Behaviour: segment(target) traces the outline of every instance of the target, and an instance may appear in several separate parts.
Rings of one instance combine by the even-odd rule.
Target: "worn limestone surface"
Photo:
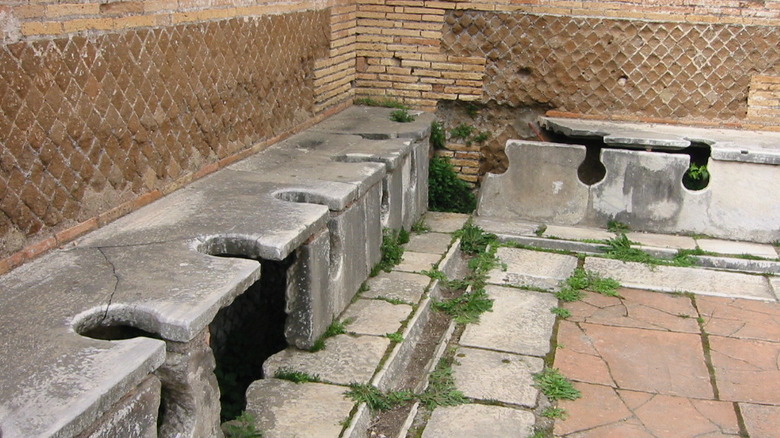
[[[499,406],[490,406],[470,404],[453,407],[438,407],[433,413],[423,433],[421,438],[471,438],[475,437],[490,438],[503,438],[512,436],[525,437],[531,434],[535,419],[532,413]]]
[[[375,277],[369,279],[367,283],[369,290],[362,293],[361,297],[370,298],[384,298],[401,300],[410,303],[418,303],[424,291],[432,280],[429,277],[424,275],[404,272],[393,271],[391,272],[381,272]]]
[[[395,268],[395,270],[409,272],[416,272],[429,271],[438,263],[442,256],[440,254],[424,253],[405,251],[401,262]]]
[[[473,223],[481,228],[485,231],[496,235],[500,238],[511,236],[526,235],[531,236],[535,234],[541,224],[540,222],[535,222],[518,219],[493,218],[489,216],[477,216],[473,218]]]
[[[505,218],[515,218],[529,220],[554,221],[559,224],[577,224],[585,219],[588,205],[588,187],[579,180],[576,170],[585,158],[585,146],[510,140],[507,144],[506,151],[510,163],[507,172],[500,175],[490,174],[486,175],[480,191],[478,205],[478,215]]]
[[[742,242],[714,239],[697,239],[696,242],[702,250],[722,254],[748,255],[773,259],[779,258],[775,248],[772,244],[760,244],[749,242]]]
[[[549,352],[550,347],[549,340],[552,333],[555,317],[548,309],[558,306],[557,299],[551,294],[516,289],[497,286],[487,286],[486,291],[490,299],[494,300],[492,311],[481,314],[479,324],[468,325],[461,336],[460,344],[464,346],[489,349],[512,353],[542,357]]]
[[[263,365],[264,376],[273,376],[277,370],[282,369],[305,372],[311,375],[316,375],[325,382],[347,385],[351,383],[368,383],[391,341],[385,337],[367,336],[338,335],[325,341],[325,348],[314,353],[290,348],[271,356]]]
[[[585,269],[596,272],[603,276],[616,279],[624,286],[628,287],[668,292],[688,292],[705,295],[726,296],[733,296],[750,299],[771,300],[775,299],[767,278],[763,276],[732,272],[727,272],[693,268],[662,266],[650,266],[640,263],[590,257],[585,260]]]
[[[394,333],[398,331],[403,321],[407,319],[413,310],[411,306],[404,304],[392,304],[386,301],[378,300],[360,299],[350,305],[348,309],[343,313],[342,318],[347,321],[351,321],[347,326],[346,330],[351,333],[367,335],[383,336],[389,333]]]
[[[576,227],[552,225],[547,225],[542,236],[549,237],[553,237],[572,240],[606,240],[615,237],[614,233],[602,229],[587,227]]]
[[[630,232],[626,234],[630,241],[635,242],[643,246],[661,248],[684,249],[692,250],[696,248],[698,242],[691,237],[683,236],[635,232]]]
[[[435,120],[433,114],[414,111],[409,112],[415,116],[415,121],[408,123],[395,122],[390,119],[390,115],[395,109],[360,106],[353,106],[344,111],[337,117],[330,118],[322,122],[312,129],[318,132],[329,132],[354,134],[371,139],[406,138],[415,139],[421,139],[429,133],[431,123]]]
[[[568,278],[577,266],[577,258],[573,256],[529,250],[514,248],[499,247],[496,254],[501,263],[506,264],[506,269],[502,266],[494,269],[489,272],[488,282],[498,284],[519,287],[529,287],[553,290],[557,288],[560,282]]]
[[[115,438],[120,436],[125,437],[154,438],[158,437],[157,430],[158,413],[160,402],[160,382],[158,378],[151,376],[128,394],[88,430],[82,433],[78,438]]]
[[[452,233],[462,228],[470,216],[466,214],[439,212],[429,212],[425,217],[424,223],[432,232],[447,233]]]
[[[532,408],[537,405],[538,390],[534,385],[533,374],[541,372],[544,366],[543,360],[539,358],[464,347],[457,350],[452,368],[456,388],[462,392],[467,397],[485,401],[495,401]]]
[[[255,417],[257,429],[262,431],[264,437],[275,438],[309,437],[318,438],[329,438],[338,437],[343,427],[342,423],[349,418],[354,402],[343,395],[346,390],[345,387],[316,383],[296,383],[275,379],[265,379],[252,383],[247,392],[247,411]]]
[[[413,234],[410,239],[410,242],[404,247],[407,251],[427,253],[437,253],[442,254],[446,252],[452,241],[452,235],[443,233],[439,233],[429,232],[431,233],[417,234]]]

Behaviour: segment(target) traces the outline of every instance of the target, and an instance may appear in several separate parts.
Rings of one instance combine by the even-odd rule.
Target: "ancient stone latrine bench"
[[[353,107],[267,150],[194,183],[65,247],[0,277],[2,309],[0,323],[3,349],[0,418],[0,437],[131,436],[220,437],[220,394],[213,368],[229,373],[231,349],[253,346],[259,353],[246,353],[242,360],[260,360],[290,345],[309,348],[349,302],[380,258],[382,227],[409,229],[427,207],[428,131],[433,115],[421,114],[414,123],[391,123],[387,109]]]
[[[774,188],[780,183],[780,133],[696,128],[681,126],[653,125],[552,118],[542,117],[541,124],[557,142],[509,141],[506,150],[509,160],[508,172],[500,175],[489,174],[483,182],[478,209],[478,215],[505,218],[519,218],[564,225],[584,225],[604,227],[610,220],[621,222],[638,231],[702,234],[721,238],[765,242],[780,241],[780,192]],[[706,187],[687,188],[683,180],[692,163],[706,164],[710,176]]]

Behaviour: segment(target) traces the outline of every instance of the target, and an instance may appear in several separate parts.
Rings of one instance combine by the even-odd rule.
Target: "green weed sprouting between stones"
[[[476,198],[470,189],[467,183],[459,178],[449,160],[445,157],[434,156],[430,159],[429,172],[429,202],[428,206],[430,211],[462,213],[472,213],[476,207]]]
[[[409,107],[398,101],[388,98],[384,98],[380,100],[371,98],[358,98],[353,101],[355,105],[360,105],[378,107],[392,108],[401,109],[409,109]]]
[[[408,109],[398,109],[391,112],[390,117],[391,120],[396,122],[403,123],[408,123],[412,122],[416,120],[415,116],[409,114]]]
[[[256,430],[255,419],[251,414],[244,412],[233,420],[225,425],[224,428],[226,438],[261,438],[263,435],[262,431]]]
[[[487,246],[497,241],[497,236],[494,234],[486,233],[479,227],[470,223],[468,223],[454,234],[461,239],[460,246],[460,250],[470,255],[475,255],[486,250]]]
[[[384,335],[394,343],[399,343],[403,342],[404,339],[401,333],[396,332],[392,333],[387,333]]]
[[[584,296],[583,290],[589,290],[606,296],[619,297],[617,290],[620,286],[619,282],[611,278],[603,277],[597,273],[580,268],[576,268],[569,278],[562,283],[559,291],[555,294],[558,299],[565,302],[571,302],[581,300]]]
[[[552,307],[554,308],[550,308],[550,312],[559,317],[563,319],[566,319],[572,316],[571,312],[567,309],[559,307]]]
[[[456,389],[452,373],[452,358],[441,358],[434,371],[430,374],[428,387],[424,393],[418,396],[420,402],[429,409],[433,409],[437,406],[455,406],[467,403],[468,401],[463,393]]]
[[[565,420],[568,416],[566,410],[562,408],[554,407],[547,407],[541,412],[541,416],[546,418],[557,419]]]
[[[609,220],[607,224],[607,230],[614,233],[624,233],[630,230],[629,226],[627,224],[620,222],[616,220]]]
[[[539,225],[538,225],[534,232],[534,234],[538,237],[542,237],[544,233],[545,233],[547,229],[547,225],[545,224],[541,224]]]
[[[353,383],[349,385],[350,389],[344,394],[357,402],[365,402],[371,411],[384,411],[395,408],[415,399],[415,394],[410,391],[396,391],[385,393],[381,391],[377,388],[369,384],[361,384]]]
[[[371,271],[370,276],[374,278],[380,271],[390,272],[392,268],[402,261],[404,249],[402,246],[401,240],[409,241],[409,234],[403,230],[397,231],[387,228],[383,229],[383,237],[380,249],[382,257],[380,261]]]
[[[418,234],[422,234],[427,233],[431,231],[431,228],[425,223],[425,219],[421,217],[421,218],[412,225],[411,230],[413,232]]]
[[[472,126],[462,123],[461,123],[450,131],[451,138],[457,139],[461,139],[465,140],[469,138],[474,130]]]
[[[429,141],[434,150],[438,150],[445,149],[446,140],[446,136],[445,131],[440,122],[434,121],[431,125],[431,132]]]
[[[533,375],[533,379],[538,389],[551,401],[564,400],[575,400],[581,397],[580,391],[573,387],[572,383],[557,369],[547,367],[539,373]]]
[[[317,374],[311,375],[305,372],[295,371],[289,368],[278,368],[275,372],[273,377],[277,379],[285,380],[297,383],[317,382],[321,382],[321,380]]]
[[[702,255],[712,255],[713,253],[706,252],[697,247],[693,250],[682,249],[678,250],[674,257],[669,260],[655,257],[637,248],[631,247],[634,243],[629,240],[625,233],[621,233],[614,238],[607,240],[605,246],[600,248],[604,251],[605,257],[626,262],[633,262],[642,263],[651,266],[663,265],[681,267],[688,267],[696,265],[693,256]]]
[[[352,319],[347,319],[343,321],[333,320],[332,322],[326,330],[308,351],[312,352],[316,352],[321,350],[325,348],[325,340],[331,337],[342,334],[346,334],[346,326],[352,322]]]

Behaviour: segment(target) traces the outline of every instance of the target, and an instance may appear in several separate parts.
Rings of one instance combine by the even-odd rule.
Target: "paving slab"
[[[574,387],[580,391],[582,396],[579,400],[572,401],[560,400],[557,405],[566,410],[568,416],[566,420],[559,420],[555,422],[554,431],[555,436],[586,436],[594,438],[611,437],[651,438],[651,434],[643,434],[642,426],[638,421],[631,418],[632,414],[620,397],[614,387],[575,382]],[[617,430],[609,430],[610,436],[604,429],[611,427]]]
[[[375,277],[368,280],[367,283],[369,290],[362,293],[361,297],[370,298],[380,298],[396,299],[411,303],[418,303],[421,298],[423,293],[431,281],[430,277],[424,275],[412,273],[393,271],[388,273],[383,271]]]
[[[252,383],[247,392],[247,406],[246,411],[255,417],[257,429],[263,431],[263,437],[274,438],[308,437],[327,438],[337,438],[343,428],[342,423],[348,418],[355,402],[343,395],[346,390],[344,387],[317,383],[296,383],[275,379],[264,379]]]
[[[420,111],[409,111],[415,118],[414,122],[404,123],[392,121],[389,115],[395,110],[391,108],[374,107],[355,105],[321,122],[309,129],[318,132],[343,133],[360,135],[365,138],[376,139],[401,138],[422,139],[430,132],[430,127],[435,118],[434,113],[424,113]]]
[[[343,313],[341,319],[352,321],[345,327],[348,332],[357,334],[383,336],[388,333],[396,333],[402,324],[409,316],[413,310],[411,306],[403,304],[392,304],[382,300],[360,299],[350,305],[347,310]]]
[[[539,222],[527,221],[516,219],[493,218],[489,216],[474,216],[473,223],[481,228],[485,231],[491,233],[501,236],[533,236],[542,224]]]
[[[347,385],[351,383],[368,383],[390,344],[390,340],[383,337],[365,336],[338,335],[325,341],[325,348],[317,352],[310,352],[289,348],[270,357],[263,365],[264,376],[273,376],[276,371],[283,368],[319,376],[322,381],[333,383]]]
[[[548,353],[550,348],[550,339],[555,321],[555,316],[548,310],[558,304],[557,298],[550,294],[489,285],[485,289],[489,298],[493,300],[493,310],[482,314],[479,323],[467,325],[460,339],[460,345],[464,346],[489,349],[519,354],[542,357]]]
[[[706,269],[664,266],[649,266],[641,263],[631,262],[594,257],[588,257],[585,262],[585,269],[617,280],[625,287],[671,292],[690,292],[696,294],[766,300],[774,300],[775,296],[770,287],[767,279],[763,276],[710,270]]]
[[[422,434],[422,438],[472,438],[477,437],[486,438],[526,437],[531,434],[535,419],[532,413],[500,406],[488,406],[473,404],[467,404],[454,407],[439,407],[435,409]]]
[[[597,364],[603,363],[609,371],[609,378],[617,388],[687,397],[714,398],[708,370],[705,364],[701,338],[696,334],[679,333],[569,322],[565,321],[560,323],[558,340],[559,344],[576,346],[573,354],[580,357],[586,354],[594,355],[593,362]],[[590,369],[580,369],[575,360],[568,359],[569,349],[563,348],[556,352],[556,365],[563,373],[571,378],[591,383],[604,383],[603,367],[594,369],[595,377],[590,379]],[[590,347],[590,351],[586,351],[582,346]]]
[[[421,234],[412,233],[409,242],[404,246],[407,251],[426,253],[433,253],[442,254],[446,253],[452,241],[452,235],[450,234],[430,232]]]
[[[606,230],[597,228],[552,225],[548,225],[542,236],[549,237],[553,237],[570,240],[606,240],[615,237],[615,234]]]
[[[392,269],[397,271],[410,272],[416,272],[429,271],[439,262],[442,257],[442,254],[422,253],[409,251],[405,251],[401,262]]]
[[[469,398],[487,401],[490,400],[532,408],[537,405],[538,390],[534,385],[533,374],[541,372],[544,366],[544,359],[493,351],[463,347],[458,349],[452,369],[456,388]]]
[[[749,242],[743,242],[715,239],[697,239],[696,242],[702,250],[722,254],[729,254],[740,255],[745,254],[753,256],[774,259],[778,258],[777,252],[772,244],[765,244]]]
[[[776,299],[780,301],[780,277],[771,277],[769,280],[771,286],[774,293]]]
[[[710,352],[721,400],[754,403],[780,405],[780,371],[777,360],[780,355],[780,343],[755,340],[736,339],[717,336],[709,336]]]
[[[708,334],[733,338],[763,340],[771,342],[780,342],[780,303],[716,297],[701,296],[696,298],[696,302],[699,313],[704,320],[703,326]]]
[[[746,403],[740,403],[739,405],[745,425],[745,427],[750,437],[771,437],[776,435],[780,429],[780,406],[752,404]]]
[[[682,249],[695,250],[697,245],[696,242],[693,238],[686,236],[681,236],[665,234],[661,234],[638,232],[630,232],[625,235],[633,242],[636,242],[643,246],[658,248]]]
[[[436,212],[428,211],[424,217],[424,223],[432,232],[447,233],[452,233],[462,228],[463,226],[470,217],[470,215],[457,213]]]
[[[514,248],[500,247],[495,254],[499,260],[507,266],[505,270],[501,267],[491,270],[488,279],[489,283],[508,285],[519,287],[532,287],[553,290],[557,289],[559,283],[569,277],[576,268],[578,262],[577,257],[553,253]]]
[[[576,322],[586,322],[596,324],[680,332],[691,333],[699,333],[700,329],[696,320],[697,312],[692,303],[690,298],[686,296],[622,288],[618,290],[620,297],[610,297],[591,292],[586,292],[582,300],[567,303],[563,306],[573,314],[567,321]]]

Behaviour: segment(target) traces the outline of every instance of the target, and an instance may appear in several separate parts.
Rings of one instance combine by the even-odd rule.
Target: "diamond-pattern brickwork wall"
[[[454,10],[446,12],[442,46],[444,53],[460,56],[485,56],[487,61],[482,100],[515,106],[544,104],[559,110],[594,115],[611,115],[630,114],[642,117],[736,121],[746,118],[748,92],[752,75],[780,75],[780,34],[775,27],[634,20]]]
[[[260,141],[282,133],[314,117],[314,60],[327,55],[330,35],[328,10],[314,11],[144,29],[85,37],[76,35],[7,45],[0,49],[0,170],[0,254],[6,255],[20,249],[31,235],[76,223],[166,184]]]

